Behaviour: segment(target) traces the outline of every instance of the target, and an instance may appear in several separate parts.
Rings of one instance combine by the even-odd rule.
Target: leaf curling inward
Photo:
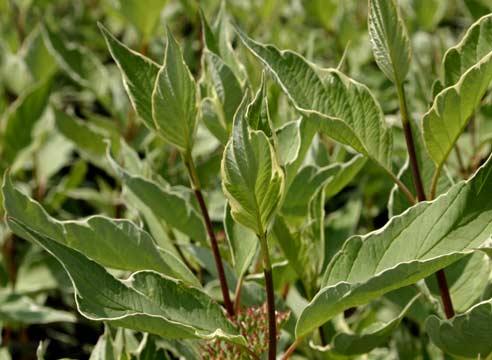
[[[250,130],[245,119],[247,95],[245,96],[241,105],[236,113],[232,136],[225,148],[221,164],[222,188],[230,204],[232,217],[238,222],[254,231],[258,235],[263,235],[269,226],[275,212],[279,206],[283,196],[284,182],[284,174],[278,163],[277,155],[272,145],[264,132]]]
[[[477,63],[466,71],[455,85],[446,88],[437,95],[432,106],[429,110],[423,117],[422,124],[423,136],[428,153],[438,168],[442,167],[453,147],[468,123],[471,117],[480,103],[483,96],[486,92],[492,80],[492,50],[488,55],[483,58]]]
[[[364,304],[390,291],[416,282],[453,263],[482,245],[492,234],[492,201],[487,201],[486,193],[492,186],[492,157],[470,179],[454,185],[449,191],[431,202],[421,202],[399,215],[392,218],[383,228],[363,236],[355,236],[348,239],[341,250],[333,257],[324,275],[323,287],[303,311],[296,326],[296,337],[302,337],[334,316],[348,308]],[[476,201],[480,197],[484,201]]]

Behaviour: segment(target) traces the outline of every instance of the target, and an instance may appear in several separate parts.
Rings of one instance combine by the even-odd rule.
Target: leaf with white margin
[[[247,98],[246,95],[236,114],[232,136],[225,148],[221,164],[222,187],[231,208],[231,214],[234,220],[254,231],[257,235],[261,235],[266,231],[283,196],[284,184],[284,174],[278,163],[277,156],[273,147],[264,132],[250,130],[244,117],[246,109],[245,102]]]
[[[311,63],[298,54],[291,51],[281,51],[270,45],[264,45],[251,39],[237,28],[238,34],[246,46],[271,72],[296,109],[311,121],[318,122],[327,135],[343,144],[350,146],[358,152],[367,156],[389,171],[391,166],[392,135],[385,123],[384,115],[381,108],[374,97],[366,86],[351,79],[336,69],[322,69]]]
[[[49,101],[51,86],[51,81],[39,82],[28,90],[20,97],[0,116],[2,124],[0,128],[1,152],[0,163],[6,166],[10,166],[20,152],[29,145],[30,145],[33,139],[33,131],[35,126],[42,116]]]
[[[469,27],[462,39],[457,45],[450,48],[445,53],[442,64],[444,77],[444,86],[447,87],[456,84],[465,72],[472,67],[491,52],[492,48],[492,13],[481,18]]]
[[[45,26],[42,30],[44,40],[47,48],[56,61],[59,67],[74,81],[78,84],[91,90],[99,99],[103,100],[105,107],[109,102],[109,75],[107,70],[96,55],[89,49],[78,44],[68,42],[61,37],[59,32],[52,31]]]
[[[398,7],[395,0],[369,0],[368,19],[368,30],[371,43],[376,62],[385,75],[393,82],[398,85],[403,82],[409,70],[411,54],[410,42],[404,22],[399,13]]]
[[[236,76],[232,68],[227,64],[220,51],[220,45],[216,36],[208,24],[202,12],[201,15],[202,29],[205,48],[203,55],[205,61],[207,72],[210,77],[210,82],[212,86],[214,95],[213,103],[216,105],[217,115],[220,119],[219,124],[223,125],[226,133],[230,134],[232,127],[234,115],[242,100],[243,92],[240,81]]]
[[[490,53],[464,73],[458,82],[454,85],[445,89],[437,95],[431,108],[423,117],[423,134],[426,147],[430,156],[438,168],[441,167],[444,163],[459,137],[465,128],[476,109],[480,104],[492,80],[492,51]]]
[[[164,64],[159,71],[157,77],[152,95],[152,117],[158,134],[164,139],[175,146],[182,151],[186,152],[190,152],[192,147],[194,134],[196,130],[197,116],[197,91],[195,82],[192,75],[185,62],[179,45],[168,28],[167,35],[167,41]]]
[[[460,314],[449,320],[442,320],[432,315],[427,319],[425,327],[433,343],[443,351],[449,354],[460,357],[485,359],[488,355],[492,353],[492,300],[490,299],[474,306],[464,313]]]
[[[133,107],[138,115],[149,129],[155,129],[155,125],[152,116],[152,94],[157,76],[160,66],[148,58],[128,48],[114,37],[102,24],[98,24],[101,31],[104,37],[108,48],[121,73],[125,89],[129,97]]]
[[[107,145],[105,141],[109,136],[100,128],[95,126],[88,122],[67,114],[64,112],[55,109],[54,114],[55,124],[58,131],[67,139],[76,145],[76,150],[80,153],[82,157],[88,160],[100,168],[107,170],[108,168],[105,156]]]
[[[217,337],[244,344],[244,339],[237,332],[225,316],[220,306],[204,293],[195,288],[186,286],[181,282],[152,271],[142,271],[134,273],[126,280],[116,279],[102,267],[82,254],[32,230],[13,219],[11,217],[8,222],[12,229],[40,245],[60,262],[69,276],[75,291],[75,298],[78,311],[85,317],[91,320],[108,322],[114,325],[159,335],[171,339],[196,338],[209,339]]]
[[[199,282],[190,270],[174,255],[157,247],[150,235],[128,220],[115,220],[102,216],[93,216],[84,220],[74,221],[59,221],[49,216],[39,203],[31,199],[14,187],[8,174],[6,175],[2,189],[6,213],[9,219],[41,235],[59,243],[77,250],[100,264],[112,268],[131,271],[146,270],[151,270],[184,280],[189,284],[200,286]]]
[[[492,157],[469,180],[456,184],[445,194],[430,202],[421,202],[400,215],[394,217],[381,229],[363,236],[355,236],[348,239],[341,250],[333,257],[324,274],[323,287],[304,310],[300,317],[296,326],[296,337],[302,337],[348,308],[364,304],[388,292],[414,283],[453,263],[482,245],[489,238],[492,231],[492,201],[487,194],[492,186]]]

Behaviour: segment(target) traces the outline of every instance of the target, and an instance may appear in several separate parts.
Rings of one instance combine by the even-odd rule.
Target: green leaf
[[[337,14],[337,9],[343,6],[339,6],[339,2],[335,0],[305,0],[302,4],[309,16],[315,18],[326,30],[331,31],[335,30],[334,27],[336,23],[335,19]]]
[[[317,124],[304,117],[296,121],[289,122],[276,130],[276,135],[278,146],[278,152],[281,164],[284,168],[286,173],[286,190],[288,190],[292,181],[297,174],[298,170],[302,164],[311,145],[313,138],[319,127]]]
[[[281,216],[277,216],[272,228],[272,236],[274,236],[290,266],[296,273],[299,278],[304,279],[306,274],[306,267],[304,261],[308,258],[299,233],[295,233],[291,232],[285,219]]]
[[[44,306],[38,304],[29,297],[17,294],[10,294],[1,292],[0,295],[0,321],[9,324],[46,324],[56,322],[75,322],[76,318],[73,314]]]
[[[492,202],[488,200],[487,192],[492,183],[492,159],[489,159],[470,180],[456,184],[449,192],[432,202],[421,202],[400,215],[392,218],[383,228],[364,236],[355,236],[346,241],[343,247],[332,259],[324,275],[323,287],[304,310],[299,319],[296,328],[296,337],[303,337],[316,328],[348,308],[364,304],[388,292],[416,282],[453,263],[482,245],[492,232]]]
[[[32,133],[36,124],[43,114],[48,103],[51,87],[51,81],[37,84],[31,88],[13,103],[2,117],[3,129],[1,138],[2,142],[1,154],[2,162],[5,166],[11,165],[21,150],[31,144],[32,140]]]
[[[160,222],[165,222],[171,227],[190,237],[190,238],[203,244],[207,243],[207,235],[201,215],[199,213],[191,203],[189,199],[183,196],[177,188],[165,188],[154,181],[150,180],[138,175],[134,175],[126,171],[121,167],[110,157],[110,160],[112,165],[125,187],[125,191],[129,192],[132,200],[131,203],[141,212],[145,215],[150,213]]]
[[[211,52],[206,50],[204,55],[206,60],[207,68],[213,86],[214,94],[219,104],[220,103],[218,115],[223,118],[221,123],[225,124],[225,129],[228,134],[230,133],[235,113],[241,102],[243,95],[241,84],[227,64],[218,56]]]
[[[104,134],[100,129],[90,125],[90,124],[58,110],[55,110],[55,123],[57,128],[62,135],[76,145],[77,150],[81,153],[84,158],[89,160],[96,165],[104,169],[108,168],[106,158],[106,149],[107,145],[105,141],[107,138],[107,134]]]
[[[117,3],[118,9],[125,18],[134,25],[146,41],[152,34],[160,18],[161,12],[163,8],[166,4],[168,0],[148,0],[144,1],[136,0],[118,0]]]
[[[360,172],[367,162],[367,158],[360,156],[355,156],[347,162],[340,164],[340,168],[338,172],[330,179],[325,188],[325,195],[327,199],[328,199],[334,196],[344,189],[357,175]]]
[[[318,189],[318,192],[311,197],[308,206],[307,212],[302,222],[298,219],[295,221],[280,215],[276,217],[273,227],[272,233],[283,252],[291,267],[302,281],[309,295],[317,288],[320,273],[323,265],[325,254],[324,220],[325,216],[324,207],[325,201],[324,192]]]
[[[231,213],[230,207],[228,204],[225,209],[224,224],[225,232],[232,255],[232,262],[238,278],[246,273],[253,260],[258,248],[258,243],[256,234],[254,232],[233,220]]]
[[[105,98],[109,93],[109,75],[106,69],[100,61],[98,57],[87,48],[77,44],[70,43],[66,43],[64,39],[56,32],[52,31],[45,27],[43,30],[43,35],[47,48],[55,59],[57,64],[70,78],[81,86],[85,87],[93,91],[95,95],[101,98]]]
[[[281,211],[283,215],[289,218],[290,222],[302,219],[308,214],[308,206],[312,198],[321,188],[326,189],[324,194],[331,198],[339,192],[353,179],[366,163],[367,158],[357,155],[349,161],[345,163],[336,163],[321,168],[315,165],[307,165],[300,169],[294,178],[286,194]]]
[[[468,123],[476,108],[480,105],[482,98],[486,92],[492,79],[492,51],[489,54],[468,70],[463,75],[455,85],[445,88],[435,99],[431,109],[423,116],[423,134],[426,147],[430,156],[435,163],[437,167],[441,167],[444,163],[459,137]]]
[[[24,44],[21,50],[27,66],[34,79],[37,81],[45,81],[51,78],[56,71],[57,67],[55,60],[46,47],[43,39],[41,26],[37,26],[29,35],[26,39]]]
[[[450,48],[445,53],[442,64],[444,77],[444,86],[448,87],[457,83],[466,72],[491,52],[492,32],[492,15],[488,15],[481,18],[468,28],[463,38],[457,45]]]
[[[164,139],[178,148],[182,151],[187,152],[191,151],[197,120],[197,103],[196,84],[184,60],[179,45],[168,29],[166,52],[164,64],[157,76],[154,90],[152,94],[152,113],[157,132]]]
[[[225,1],[221,1],[219,10],[216,18],[211,27],[205,17],[202,11],[200,11],[203,37],[203,41],[206,49],[216,55],[225,63],[227,68],[232,71],[238,80],[244,77],[244,72],[243,65],[237,60],[235,52],[231,44],[230,37],[230,22],[229,20]]]
[[[260,131],[252,131],[248,128],[245,116],[245,98],[241,106],[236,114],[232,136],[225,148],[221,164],[222,188],[230,204],[232,217],[241,224],[252,230],[258,235],[262,235],[266,231],[283,196],[284,182],[284,174],[278,163],[274,149],[264,132]]]
[[[411,52],[410,43],[405,25],[401,17],[395,0],[369,0],[368,21],[368,27],[370,39],[375,59],[378,65],[385,75],[393,82],[398,85],[402,84],[408,72],[410,66]]]
[[[233,53],[226,35],[227,33],[228,23],[224,18],[223,2],[221,8],[217,19],[218,25],[215,32],[211,29],[204,16],[203,12],[200,12],[201,18],[203,37],[205,48],[203,55],[210,80],[206,79],[210,81],[216,107],[217,116],[220,118],[219,124],[223,126],[228,138],[231,130],[235,113],[241,102],[243,95],[243,90],[240,81],[236,75],[235,70],[237,71],[237,63],[233,57]],[[231,68],[231,63],[236,66]],[[227,140],[223,141],[224,145]]]
[[[200,105],[202,118],[204,124],[211,133],[223,144],[227,143],[229,136],[229,132],[225,123],[224,118],[220,116],[220,104],[218,103],[218,99],[206,98],[202,100]]]
[[[427,319],[425,327],[433,343],[446,353],[456,356],[468,358],[476,358],[485,359],[488,355],[492,353],[492,333],[491,329],[492,319],[492,300],[490,299],[478,304],[469,309],[466,313],[460,314],[449,320],[442,320],[433,315]]]
[[[386,323],[376,323],[359,333],[337,333],[328,347],[331,352],[348,356],[352,356],[367,353],[377,347],[381,346],[388,341],[403,319],[415,302],[420,297],[417,295],[405,306],[397,317]]]
[[[272,137],[276,143],[275,146],[278,146],[278,140],[273,134],[273,125],[270,116],[268,102],[268,98],[267,83],[265,73],[264,71],[261,77],[261,82],[257,91],[253,99],[246,109],[246,119],[247,117],[249,127],[253,130],[262,130],[268,137]],[[283,160],[279,151],[279,160],[283,166]]]
[[[75,290],[75,298],[78,310],[83,316],[91,320],[105,321],[113,325],[151,333],[171,339],[190,338],[199,338],[208,339],[219,337],[244,344],[244,339],[238,335],[231,323],[227,320],[220,306],[198,289],[186,286],[178,280],[171,279],[152,271],[141,271],[133,274],[126,280],[118,280],[107,272],[104,268],[77,252],[32,230],[11,218],[8,225],[17,233],[23,233],[50,253],[61,263],[68,274]]]
[[[217,55],[220,56],[220,48],[218,40],[216,35],[210,26],[201,8],[200,11],[200,17],[202,29],[202,34],[204,45],[208,50]]]
[[[199,282],[185,265],[173,255],[158,249],[149,235],[127,220],[114,220],[101,216],[93,216],[84,220],[74,221],[59,221],[49,216],[39,204],[16,189],[7,174],[2,189],[7,216],[18,224],[22,225],[21,229],[28,228],[44,237],[48,237],[54,241],[77,250],[100,264],[112,268],[132,271],[143,270],[152,270],[184,280],[188,283],[199,286]],[[23,232],[17,235],[24,237],[29,235]]]
[[[155,129],[155,125],[152,116],[152,94],[157,76],[160,68],[158,64],[138,53],[130,49],[119,41],[101,24],[98,25],[106,41],[107,46],[121,73],[126,91],[135,110],[138,115],[149,129]]]
[[[336,163],[322,168],[315,165],[307,165],[300,170],[292,182],[286,195],[281,209],[281,213],[288,218],[295,219],[302,219],[307,215],[309,203],[315,194],[335,176],[341,170],[341,164]]]
[[[423,30],[431,32],[435,30],[436,27],[442,19],[446,13],[448,1],[444,0],[413,0],[412,3],[413,10],[415,11],[416,18],[420,26]]]
[[[386,169],[391,169],[391,160],[392,136],[385,123],[383,112],[375,99],[367,87],[349,78],[337,70],[333,69],[322,69],[310,63],[299,55],[290,51],[280,51],[273,46],[261,44],[249,38],[239,30],[237,30],[243,42],[253,54],[261,60],[265,67],[273,73],[274,77],[297,110],[307,117],[309,121],[319,122],[320,127],[333,139],[351,147],[360,153],[369,157]]]

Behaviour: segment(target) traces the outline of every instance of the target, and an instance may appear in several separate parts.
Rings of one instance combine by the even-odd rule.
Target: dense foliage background
[[[356,0],[95,0],[0,0],[0,174],[6,173],[18,189],[40,203],[57,220],[74,220],[97,214],[130,220],[151,234],[156,244],[184,262],[207,294],[219,302],[223,301],[206,233],[193,226],[199,209],[190,189],[187,165],[177,148],[145,126],[131,104],[118,69],[98,22],[125,45],[162,65],[169,33],[173,34],[202,96],[192,156],[224,261],[232,297],[238,282],[246,327],[262,338],[252,345],[259,352],[266,350],[266,317],[261,263],[254,234],[234,226],[221,185],[221,159],[243,94],[255,95],[258,89],[269,105],[260,105],[261,119],[268,117],[274,130],[259,127],[278,135],[282,167],[300,145],[300,115],[273,77],[241,42],[233,25],[258,42],[294,51],[321,67],[336,68],[369,88],[381,106],[394,139],[389,164],[397,175],[407,160],[407,149],[400,121],[397,89],[375,62],[368,33],[366,1]],[[276,235],[269,238],[281,332],[279,340],[279,354],[292,343],[295,324],[301,310],[320,288],[323,271],[347,238],[355,234],[366,234],[385,225],[390,217],[404,211],[409,205],[385,170],[332,139],[329,132],[318,131],[304,152],[305,177],[291,178],[297,190],[275,225]],[[0,225],[0,293],[1,359],[109,358],[218,358],[215,348],[227,345],[213,343],[204,348],[203,341],[171,340],[87,319],[76,311],[73,286],[59,262],[41,247],[13,234],[4,220]],[[445,356],[426,334],[425,320],[433,314],[441,314],[437,281],[429,277],[426,285],[408,286],[378,298],[364,306],[345,310],[298,347],[296,356],[312,359],[335,358],[343,355],[325,347],[340,332],[361,334],[393,320],[390,331],[367,348],[368,358],[439,359]],[[443,79],[442,59],[446,50],[459,42],[468,26],[492,11],[491,0],[399,0],[400,11],[409,34],[413,54],[405,85],[411,121],[419,122],[440,89],[436,79]],[[457,142],[460,150],[450,153],[439,193],[445,192],[451,184],[470,177],[487,158],[492,137],[492,109],[488,93],[476,108],[475,115]],[[477,253],[468,255],[446,269],[456,313],[461,313],[492,295],[490,258]],[[200,11],[219,39],[219,48],[231,50],[222,55],[236,77],[227,79],[204,36]],[[285,246],[290,241],[314,244],[322,239],[324,255],[319,265],[311,256],[295,257],[300,248]],[[136,192],[138,175],[170,192],[165,202],[149,191],[146,203]],[[337,179],[315,172],[333,164],[347,170]],[[131,269],[118,268],[109,270],[116,278],[126,278]],[[482,332],[491,334],[490,316]],[[485,38],[483,46],[492,51],[492,40]],[[28,211],[21,198],[18,211]],[[424,294],[409,303],[417,291]],[[2,219],[6,213],[0,204]]]

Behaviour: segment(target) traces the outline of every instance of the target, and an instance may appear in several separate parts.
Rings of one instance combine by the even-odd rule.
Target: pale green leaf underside
[[[290,185],[283,202],[281,211],[283,215],[289,218],[303,218],[307,215],[309,202],[322,186],[325,188],[325,194],[332,196],[340,191],[358,172],[366,162],[367,158],[358,155],[346,163],[337,163],[321,168],[314,165],[308,165],[300,169]]]
[[[243,42],[248,48],[273,74],[275,78],[298,111],[313,121],[318,121],[327,135],[340,142],[371,158],[385,168],[390,169],[390,160],[392,144],[392,134],[386,126],[383,113],[379,105],[366,86],[354,81],[335,69],[321,69],[310,63],[299,55],[290,51],[280,51],[273,46],[261,44],[249,38],[238,30]]]
[[[465,313],[458,315],[450,320],[442,320],[434,316],[430,316],[426,322],[426,330],[430,337],[433,343],[446,353],[461,357],[485,359],[492,351],[492,300],[489,299],[474,306]]]
[[[199,286],[199,282],[180,260],[168,252],[164,252],[156,247],[151,236],[128,220],[115,220],[102,216],[93,216],[84,220],[76,221],[59,221],[49,216],[39,204],[13,187],[10,178],[6,175],[3,188],[4,203],[8,218],[13,220],[18,224],[54,241],[77,250],[97,262],[107,267],[129,271],[148,270],[153,270],[163,274],[182,279],[188,283]],[[21,237],[25,234],[17,234]]]
[[[230,204],[232,217],[241,224],[254,231],[257,235],[261,235],[265,232],[282,197],[284,185],[284,177],[283,172],[278,163],[275,152],[266,135],[261,131],[252,131],[248,128],[247,123],[243,118],[245,109],[242,104],[236,115],[233,133],[225,149],[221,165],[222,185],[223,190]]]
[[[491,260],[482,252],[486,249],[481,247],[481,250],[474,253],[463,258],[446,268],[446,277],[453,304],[454,309],[456,313],[461,313],[466,311],[472,306],[481,300],[483,294],[488,285],[489,280],[488,278],[491,271]],[[437,281],[437,277],[432,276],[426,279],[426,283],[434,296],[439,297],[439,286]]]
[[[417,295],[405,306],[397,317],[386,323],[380,324],[377,327],[369,329],[360,333],[351,334],[349,333],[337,333],[334,337],[331,344],[330,349],[332,352],[349,356],[367,353],[375,348],[384,344],[389,339],[400,324],[402,320],[419,296]]]
[[[222,337],[238,342],[245,341],[236,332],[232,325],[226,318],[220,306],[205,294],[195,288],[185,286],[179,281],[165,277],[153,271],[141,271],[133,274],[126,280],[117,280],[102,267],[81,254],[26,227],[11,218],[8,225],[17,233],[23,233],[41,246],[58,260],[66,270],[75,289],[75,298],[79,312],[88,319],[100,321],[108,321],[114,325],[151,333],[171,339],[190,338],[205,338]]]
[[[492,233],[492,203],[489,199],[489,190],[492,185],[492,162],[490,158],[469,181],[457,183],[447,194],[441,196],[432,202],[422,202],[400,215],[392,218],[384,228],[364,236],[355,236],[349,239],[331,261],[324,275],[324,286],[304,310],[297,323],[296,332],[297,337],[304,336],[339,313],[348,308],[366,303],[390,291],[416,282],[449,265],[481,245]]]
[[[404,23],[400,16],[395,0],[370,0],[369,3],[368,29],[374,55],[376,62],[386,76],[392,81],[397,84],[401,84],[404,80],[409,70],[411,53],[410,47],[410,43]]]
[[[362,169],[367,162],[367,158],[360,156],[354,156],[352,159],[344,163],[340,164],[340,170],[330,179],[325,188],[325,195],[327,199],[331,198],[337,194],[354,179],[357,175]]]
[[[341,170],[341,164],[337,163],[321,168],[314,165],[308,165],[300,169],[291,184],[283,202],[281,213],[288,218],[303,218],[307,215],[309,203],[315,194]]]
[[[158,73],[154,89],[152,95],[152,115],[157,132],[161,137],[178,148],[183,151],[191,151],[197,118],[197,102],[196,85],[192,76],[187,66],[184,61],[181,49],[168,29],[166,52],[164,64]]]
[[[461,41],[455,46],[448,49],[444,56],[443,62],[444,86],[448,87],[457,83],[465,72],[490,53],[492,48],[492,15],[486,15],[478,20],[469,28]]]
[[[432,108],[423,116],[423,134],[426,147],[430,156],[435,163],[437,167],[442,166],[460,135],[464,129],[487,90],[492,79],[492,51],[489,54],[468,70],[465,73],[456,84],[443,90],[435,99]]]
[[[135,110],[146,126],[151,129],[156,129],[152,117],[152,94],[156,78],[160,68],[158,64],[130,49],[116,39],[103,25],[99,24],[100,29],[106,41],[106,43],[112,56],[119,68],[122,75],[123,81],[126,91]]]

